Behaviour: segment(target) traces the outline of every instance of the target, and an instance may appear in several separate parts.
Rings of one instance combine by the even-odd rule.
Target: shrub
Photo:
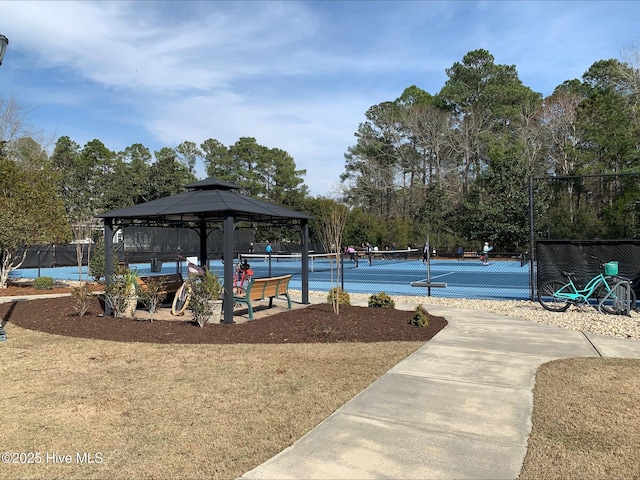
[[[40,290],[49,290],[53,289],[54,285],[54,281],[52,277],[42,276],[44,277],[39,277],[34,280],[34,288]]]
[[[73,303],[73,307],[77,315],[81,317],[86,313],[89,308],[91,304],[92,297],[92,293],[87,283],[83,282],[80,286],[73,288],[72,295]]]
[[[386,308],[395,309],[395,302],[389,295],[384,292],[380,292],[370,296],[368,300],[368,306],[376,308]]]
[[[339,287],[333,287],[330,291],[327,297],[327,302],[333,305],[337,299],[337,305],[350,305],[350,296],[348,292]]]
[[[202,281],[194,282],[191,298],[189,304],[189,309],[192,311],[194,320],[198,323],[198,325],[202,328],[210,321],[214,314],[213,301],[217,300],[217,299],[206,284]]]
[[[105,278],[105,247],[104,240],[101,236],[96,243],[89,264],[89,275],[98,283]],[[117,256],[114,251],[114,258],[117,262]]]
[[[415,313],[410,322],[412,324],[418,326],[427,328],[429,324],[429,317],[427,312],[421,304],[416,307]]]
[[[151,315],[151,321],[153,321],[153,315],[156,311],[159,304],[166,298],[166,294],[160,291],[162,287],[163,283],[166,279],[166,277],[149,277],[145,283],[145,287],[139,289],[139,299],[141,303],[143,303]]]
[[[133,316],[138,298],[137,287],[137,276],[136,272],[123,266],[120,266],[115,269],[115,273],[111,276],[110,281],[106,286],[104,296],[106,304],[110,306],[115,317],[120,317]]]
[[[220,299],[224,291],[224,287],[217,274],[213,273],[211,270],[207,269],[204,276],[200,280],[204,288],[208,293],[214,301]]]

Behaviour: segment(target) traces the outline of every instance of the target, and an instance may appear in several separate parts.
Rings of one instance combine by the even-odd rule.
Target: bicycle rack
[[[626,315],[630,315],[631,307],[631,285],[629,281],[622,280],[617,282],[607,294],[602,298],[598,304],[598,312],[603,314],[601,307],[609,298],[613,303],[613,308],[619,311],[624,311]],[[610,296],[614,293],[614,297]]]

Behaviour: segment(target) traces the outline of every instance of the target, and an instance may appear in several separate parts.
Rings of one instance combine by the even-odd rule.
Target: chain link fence
[[[603,272],[603,265],[611,261],[618,261],[618,276],[632,281],[632,287],[638,296],[640,283],[640,239],[625,239],[623,240],[540,240],[536,242],[536,250],[535,254],[537,270],[536,281],[536,291],[547,281],[566,278],[563,272],[574,273],[579,284],[583,284],[591,278]]]
[[[27,254],[21,268],[54,268],[72,266],[77,266],[78,262],[77,257],[77,245],[58,245],[52,244],[50,245],[42,245],[33,247],[27,250]],[[86,265],[88,257],[93,254],[95,245],[91,244],[83,244],[78,247],[82,248],[83,254],[82,264]],[[19,256],[23,254],[20,251]]]
[[[488,266],[481,260],[481,252],[474,251],[452,256],[430,255],[425,259],[422,252],[417,250],[375,252],[369,255],[363,252],[341,255],[337,261],[333,255],[311,253],[309,259],[309,288],[313,291],[327,292],[336,285],[351,293],[373,294],[383,292],[394,295],[448,297],[490,299],[534,299],[538,288],[549,279],[563,278],[562,271],[571,271],[580,279],[589,279],[602,271],[602,264],[612,261],[618,261],[620,276],[630,278],[637,295],[640,296],[640,239],[625,240],[540,240],[536,242],[534,271],[532,275],[528,254],[490,252]],[[292,273],[292,288],[301,288],[301,255],[295,252],[299,247],[273,243],[274,255],[254,255],[248,259],[257,277],[264,277]],[[125,242],[115,245],[119,262],[134,266],[143,274],[182,272],[185,264],[176,257],[178,253],[125,248]],[[20,271],[37,268],[36,276],[40,276],[40,269],[68,267],[70,278],[74,278],[77,262],[75,245],[44,245],[30,250]],[[209,252],[209,267],[222,275],[223,264],[219,252]],[[183,244],[179,250],[180,256],[197,257],[198,249],[189,249],[189,244]],[[81,245],[84,250],[83,261],[85,267],[89,256],[95,255],[95,245]],[[236,262],[250,250],[251,237],[247,236],[243,241],[248,247],[236,251]],[[265,244],[254,244],[254,251],[265,251]],[[410,286],[418,281],[432,286],[418,287]]]

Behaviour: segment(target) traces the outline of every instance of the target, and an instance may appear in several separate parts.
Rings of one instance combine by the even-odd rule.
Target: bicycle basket
[[[613,261],[609,262],[604,265],[604,269],[605,275],[613,276],[614,275],[618,275],[618,262],[616,261]]]

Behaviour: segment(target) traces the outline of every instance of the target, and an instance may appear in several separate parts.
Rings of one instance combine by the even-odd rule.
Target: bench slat
[[[160,286],[159,293],[167,294],[175,294],[183,283],[184,283],[182,275],[178,273],[173,274],[162,275],[152,276],[142,276],[137,279],[139,287],[144,290],[147,286],[146,283],[151,279],[163,279]]]

